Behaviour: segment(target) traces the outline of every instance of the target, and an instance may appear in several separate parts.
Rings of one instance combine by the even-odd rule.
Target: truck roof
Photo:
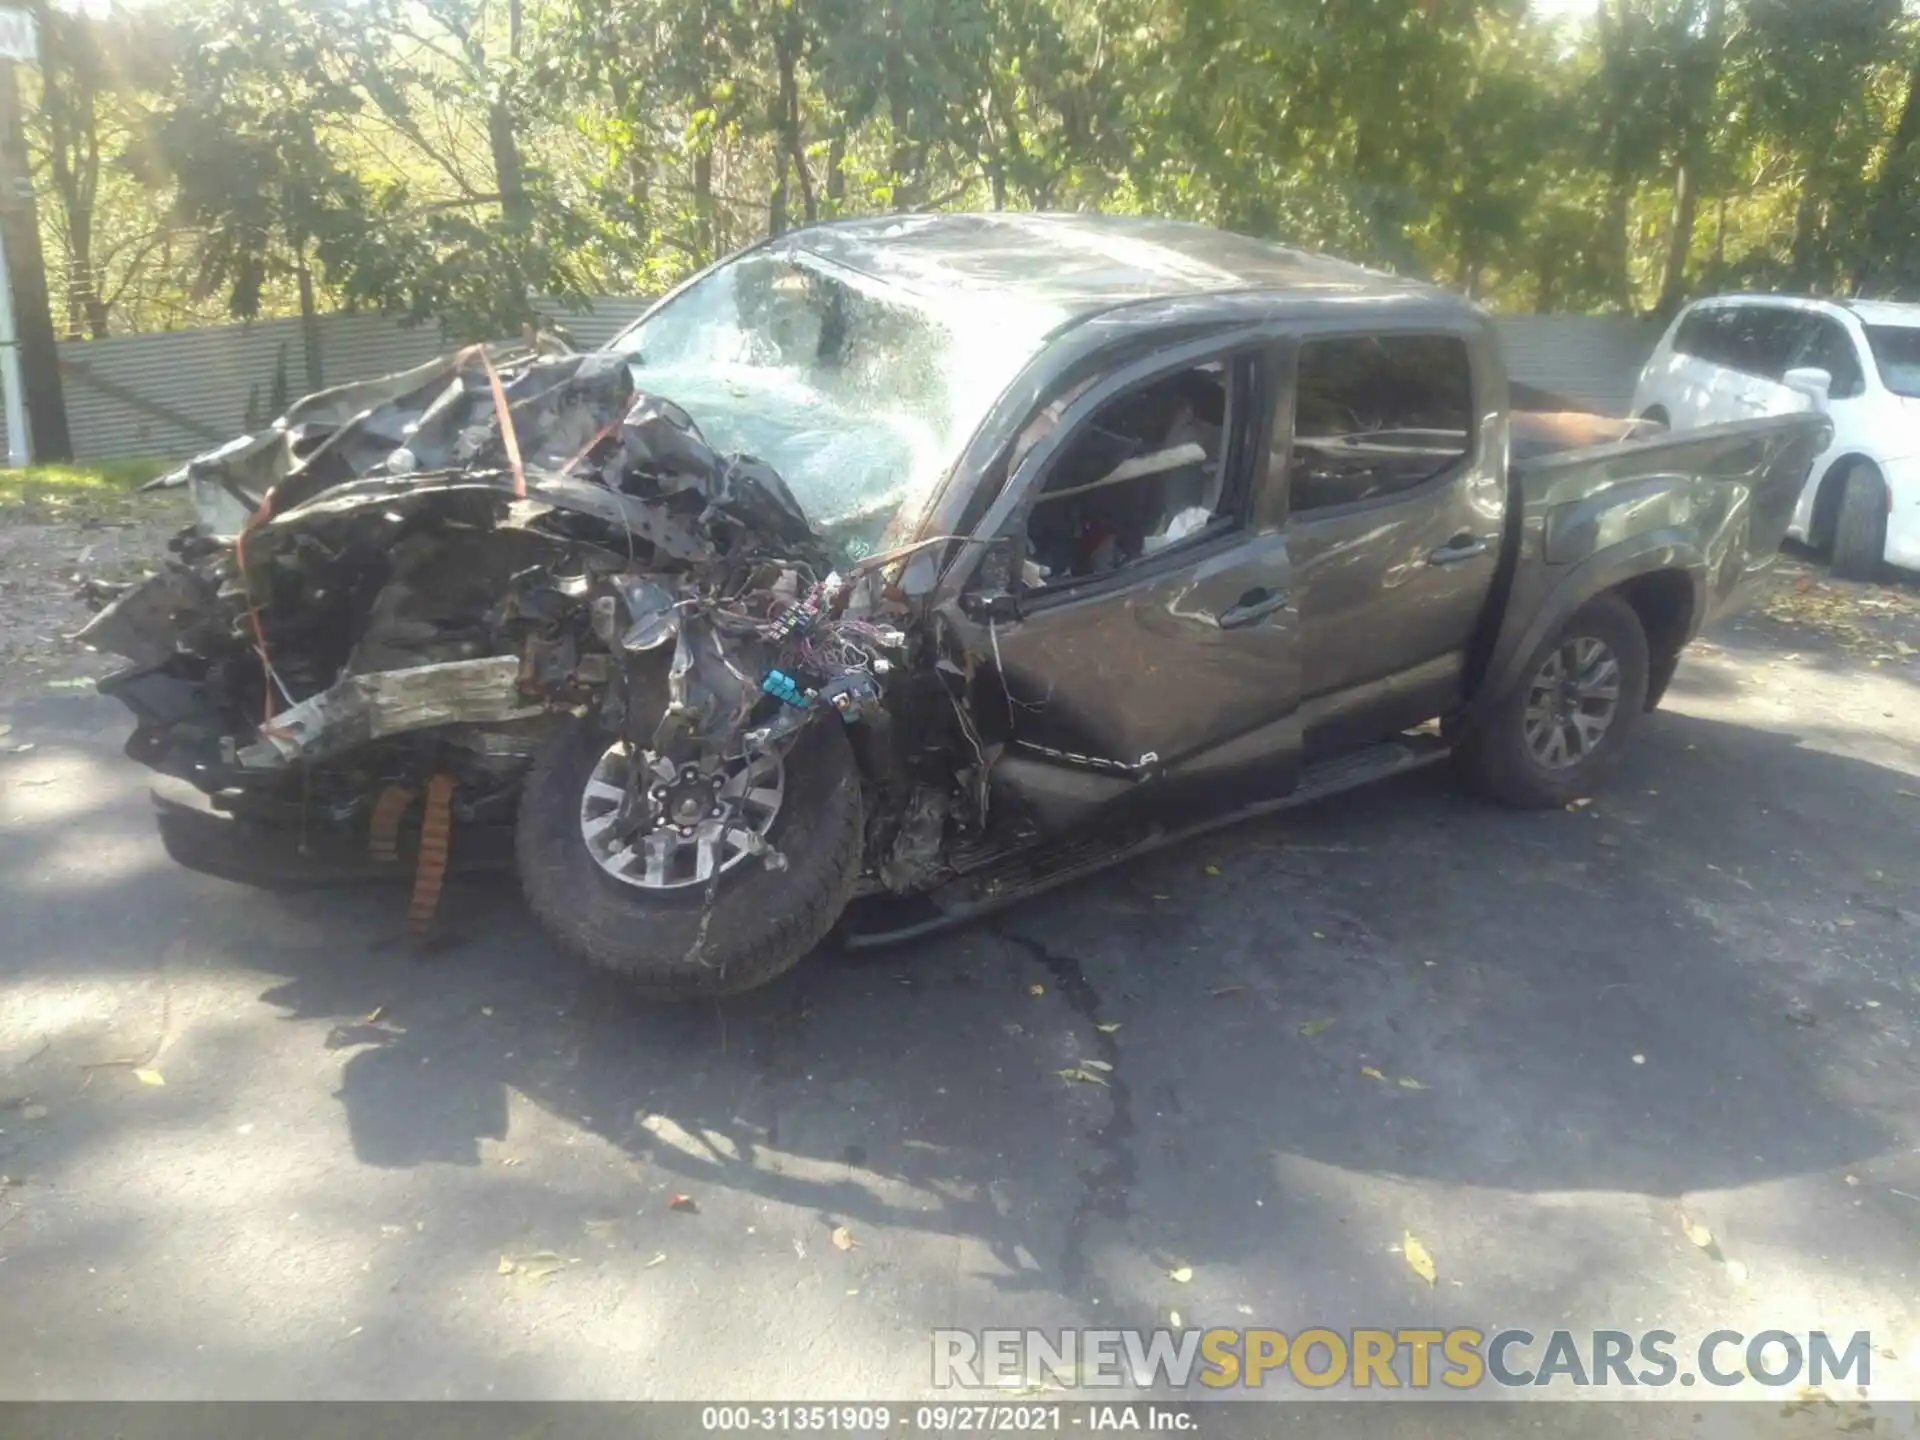
[[[1465,307],[1467,302],[1435,287],[1268,242],[1188,222],[1101,214],[998,212],[888,216],[830,222],[789,233],[788,240],[823,258],[916,293],[991,291],[1033,302],[1078,317],[1137,301],[1242,291],[1278,291],[1293,299],[1432,298]]]

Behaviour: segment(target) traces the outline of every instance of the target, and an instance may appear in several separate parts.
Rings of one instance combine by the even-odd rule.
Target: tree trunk
[[[1806,290],[1811,288],[1820,232],[1818,202],[1808,190],[1809,180],[1803,180],[1801,196],[1796,210],[1791,252],[1792,279],[1795,289]]]
[[[73,457],[27,153],[14,63],[0,64],[0,186],[5,186],[9,203],[0,204],[0,227],[4,227],[19,349],[33,460],[40,463],[70,463]]]
[[[296,271],[300,312],[300,325],[308,392],[325,388],[322,345],[314,282],[306,252],[307,248],[305,238],[296,240]]]
[[[1637,313],[1630,269],[1629,227],[1632,181],[1616,178],[1609,188],[1603,242],[1609,269],[1609,280],[1618,310],[1625,315]]]
[[[510,100],[508,80],[496,81],[488,113],[488,135],[503,219],[510,231],[518,233],[531,228],[532,218],[531,202],[526,190],[524,165],[518,144],[515,118]],[[508,0],[508,57],[516,63],[519,57],[521,28],[521,0]]]
[[[1709,0],[1700,40],[1687,42],[1682,34],[1684,74],[1680,100],[1683,112],[1675,118],[1679,130],[1678,157],[1674,173],[1674,200],[1658,312],[1667,316],[1677,309],[1685,296],[1688,263],[1696,221],[1699,192],[1708,156],[1708,129],[1715,111],[1725,27],[1725,0]]]
[[[890,173],[893,211],[902,213],[912,208],[913,200],[908,175],[912,169],[913,151],[911,140],[911,93],[901,0],[886,0],[884,74],[891,130]]]
[[[643,144],[633,142],[645,132],[644,127],[634,122],[638,120],[638,107],[627,72],[616,64],[608,74],[609,92],[616,114],[629,122],[628,133],[629,142],[624,157],[628,193],[627,202],[635,220],[651,226],[651,209],[652,156]]]
[[[522,232],[530,228],[532,219],[531,202],[526,190],[523,161],[518,147],[514,116],[503,91],[495,99],[488,109],[488,134],[503,219],[511,231]]]
[[[804,149],[801,142],[797,74],[799,43],[798,8],[789,8],[786,21],[779,27],[775,37],[777,88],[775,127],[777,138],[774,159],[775,176],[769,204],[769,233],[776,236],[787,228],[790,199],[789,179],[791,166],[797,164],[802,172],[802,186],[808,197],[808,210],[812,210],[810,181],[805,178]]]
[[[1675,169],[1673,209],[1670,224],[1668,246],[1657,310],[1664,317],[1677,310],[1685,294],[1687,261],[1690,253],[1696,221],[1697,199],[1694,170],[1683,162]]]
[[[839,214],[845,201],[845,131],[843,123],[836,123],[829,137],[827,159],[826,196],[829,212]]]
[[[715,228],[712,141],[710,134],[702,134],[693,156],[693,174],[696,258],[702,265],[714,259]]]
[[[1876,177],[1874,198],[1863,251],[1856,256],[1852,277],[1852,291],[1858,295],[1883,264],[1891,250],[1899,244],[1901,198],[1914,177],[1914,146],[1920,139],[1920,54],[1916,54],[1909,68],[1906,95],[1892,137]]]

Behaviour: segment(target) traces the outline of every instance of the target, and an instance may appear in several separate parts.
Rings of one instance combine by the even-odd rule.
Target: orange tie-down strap
[[[409,787],[393,784],[387,786],[378,797],[370,818],[368,844],[370,858],[377,862],[394,863],[398,861],[398,842],[400,826],[415,797],[415,792]]]
[[[416,863],[415,876],[408,916],[409,934],[416,944],[425,943],[437,911],[449,864],[451,825],[450,802],[457,782],[452,774],[442,772],[435,775],[428,786]]]

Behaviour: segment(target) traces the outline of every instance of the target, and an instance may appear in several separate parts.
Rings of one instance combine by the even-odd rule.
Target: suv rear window
[[[1776,306],[1743,305],[1714,307],[1690,312],[1682,321],[1674,341],[1675,350],[1710,362],[1776,380],[1786,371],[1793,356],[1800,351],[1818,317],[1809,312]]]

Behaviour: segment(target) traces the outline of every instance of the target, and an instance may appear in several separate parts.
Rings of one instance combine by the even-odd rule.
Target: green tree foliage
[[[125,325],[194,314],[202,298],[242,317],[359,305],[439,323],[458,336],[508,333],[596,291],[654,292],[731,249],[817,218],[940,208],[1093,208],[1189,217],[1433,278],[1501,308],[1663,313],[1702,290],[1758,285],[1833,293],[1920,294],[1920,24],[1899,0],[1597,0],[1575,21],[1547,19],[1526,0],[173,0],[126,11],[96,1],[59,22],[35,132],[68,270],[74,333],[105,333],[112,312],[82,231],[154,237],[144,253],[185,298],[176,307],[126,303]]]

